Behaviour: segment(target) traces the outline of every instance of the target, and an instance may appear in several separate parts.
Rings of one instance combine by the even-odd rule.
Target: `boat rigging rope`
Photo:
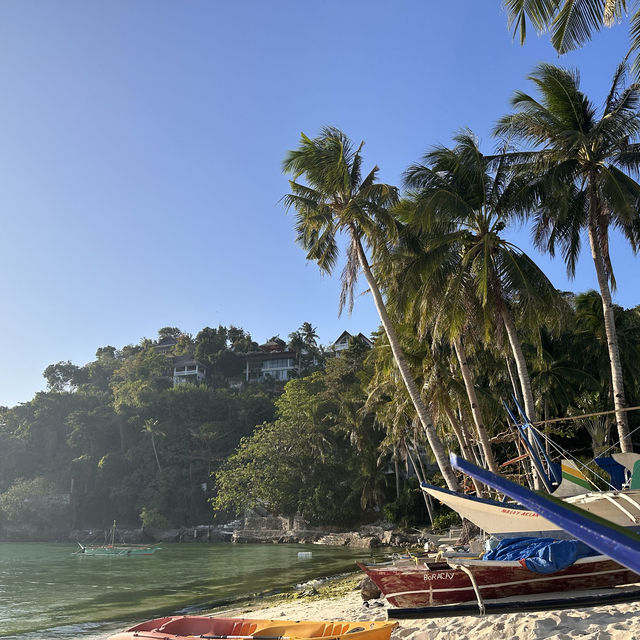
[[[485,615],[485,605],[482,597],[479,591],[479,588],[473,574],[469,568],[460,564],[456,564],[448,563],[454,569],[458,569],[464,572],[469,577],[476,596],[479,609],[479,612],[481,616]]]

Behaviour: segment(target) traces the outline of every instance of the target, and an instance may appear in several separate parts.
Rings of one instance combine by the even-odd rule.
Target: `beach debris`
[[[362,599],[365,601],[374,600],[380,598],[382,594],[381,590],[377,587],[373,581],[369,576],[365,576],[361,581],[359,586]]]

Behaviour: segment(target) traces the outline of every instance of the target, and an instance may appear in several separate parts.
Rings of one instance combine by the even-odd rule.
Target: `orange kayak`
[[[142,623],[112,636],[107,640],[183,640],[187,638],[197,638],[223,640],[276,640],[317,639],[346,640],[389,640],[391,633],[398,623],[383,621],[357,621],[353,622],[331,621],[299,621],[265,620],[242,618],[228,618],[186,615],[160,618]]]

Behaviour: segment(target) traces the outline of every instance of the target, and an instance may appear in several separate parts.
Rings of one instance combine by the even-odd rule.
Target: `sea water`
[[[102,640],[112,633],[149,618],[174,613],[195,613],[213,608],[228,606],[244,598],[291,588],[308,580],[356,570],[355,561],[368,558],[368,551],[312,545],[163,544],[161,550],[150,556],[85,556],[73,553],[78,548],[68,544],[29,543],[0,543],[0,638],[14,640]],[[304,553],[304,562],[298,557]]]

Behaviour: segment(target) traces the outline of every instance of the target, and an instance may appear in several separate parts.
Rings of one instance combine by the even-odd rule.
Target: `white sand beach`
[[[400,620],[398,628],[392,633],[392,640],[492,640],[496,639],[533,640],[566,640],[578,638],[582,640],[640,640],[640,603],[633,603],[581,609],[514,614],[489,615],[481,617],[460,617],[419,620]],[[260,618],[306,619],[377,620],[385,619],[387,605],[382,601],[371,601],[375,605],[367,607],[363,604],[359,591],[353,591],[337,598],[321,599],[302,599],[284,602],[265,608],[236,609],[223,614]]]

